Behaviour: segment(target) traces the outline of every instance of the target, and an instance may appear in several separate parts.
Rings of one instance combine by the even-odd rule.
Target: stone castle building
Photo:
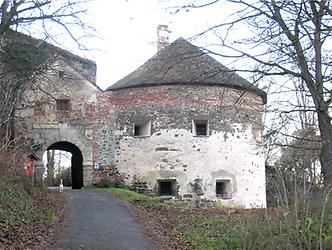
[[[72,152],[72,174],[73,188],[80,188],[93,182],[98,170],[93,170],[98,167],[113,164],[128,177],[127,184],[131,185],[135,182],[145,182],[149,191],[160,196],[170,196],[191,197],[195,191],[193,187],[196,182],[200,187],[199,195],[203,198],[218,201],[226,205],[248,207],[265,207],[265,171],[262,144],[262,108],[267,99],[265,93],[222,65],[199,48],[181,38],[164,48],[135,71],[111,86],[105,91],[101,91],[95,83],[95,74],[96,66],[94,62],[78,57],[68,52],[47,44],[48,58],[53,58],[52,65],[27,88],[20,106],[25,108],[16,110],[16,135],[32,142],[35,154],[40,158],[47,149],[57,149]],[[29,46],[40,46],[40,41],[29,37]],[[36,169],[42,163],[36,162]]]

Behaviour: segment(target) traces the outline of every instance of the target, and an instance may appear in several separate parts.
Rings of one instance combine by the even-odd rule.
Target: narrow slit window
[[[58,77],[59,79],[63,80],[65,75],[64,71],[60,70],[58,73]]]
[[[193,123],[193,134],[196,136],[208,136],[209,132],[208,131],[208,120],[194,120]]]
[[[70,105],[70,101],[66,99],[60,99],[56,100],[56,109],[59,111],[69,111]]]
[[[217,181],[216,182],[216,196],[223,199],[231,199],[232,197],[232,192],[231,181],[229,180],[219,180]]]
[[[135,124],[134,127],[134,136],[141,136],[143,133],[143,125],[139,125]]]

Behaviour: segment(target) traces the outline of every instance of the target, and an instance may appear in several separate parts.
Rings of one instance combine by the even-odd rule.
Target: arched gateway
[[[72,188],[75,189],[80,189],[84,186],[83,179],[83,156],[81,150],[75,145],[69,142],[65,141],[61,141],[53,144],[46,149],[49,150],[60,150],[69,152],[72,154],[71,161],[71,168]]]

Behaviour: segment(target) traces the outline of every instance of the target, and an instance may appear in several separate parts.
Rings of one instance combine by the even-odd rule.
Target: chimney
[[[167,25],[158,25],[157,30],[157,35],[158,39],[157,44],[158,51],[159,51],[169,45],[169,33],[172,33],[169,30]]]

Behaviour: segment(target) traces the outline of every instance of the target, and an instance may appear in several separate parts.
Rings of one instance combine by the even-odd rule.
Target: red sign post
[[[32,177],[33,177],[34,173],[34,162],[35,161],[29,159],[25,160],[24,165],[24,171],[27,176]]]

